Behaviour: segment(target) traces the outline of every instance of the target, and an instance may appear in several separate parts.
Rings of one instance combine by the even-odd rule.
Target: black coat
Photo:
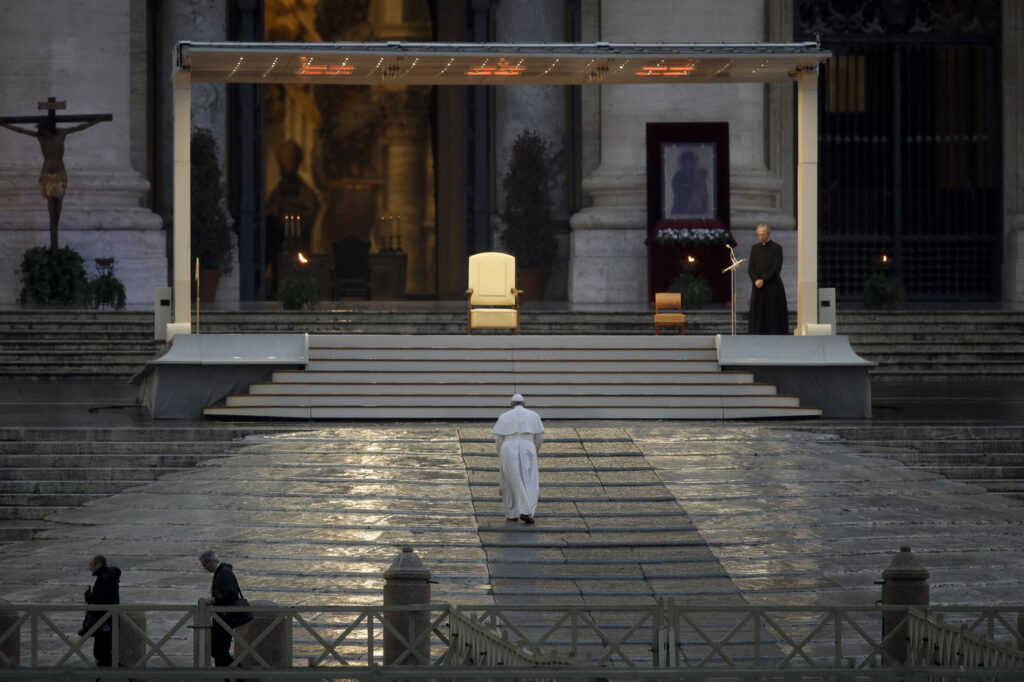
[[[214,600],[214,605],[221,606],[232,606],[238,601],[239,595],[239,586],[232,569],[232,565],[221,562],[218,565],[214,573],[211,588],[211,595]]]
[[[751,248],[748,267],[748,274],[752,284],[759,279],[763,280],[762,288],[752,287],[748,333],[753,334],[788,334],[788,311],[785,288],[780,275],[783,261],[782,247],[770,240],[766,244],[756,243]]]
[[[119,604],[119,581],[122,572],[118,567],[103,566],[93,573],[96,579],[93,587],[85,591],[85,600],[87,604]],[[102,616],[103,611],[91,611],[90,614],[96,617]]]

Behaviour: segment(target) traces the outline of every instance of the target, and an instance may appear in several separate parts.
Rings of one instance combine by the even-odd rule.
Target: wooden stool
[[[685,334],[685,325],[686,315],[682,312],[681,303],[681,293],[655,293],[655,309],[654,322],[655,334],[658,335],[661,327],[678,327],[680,335]],[[675,311],[662,313],[661,310]]]

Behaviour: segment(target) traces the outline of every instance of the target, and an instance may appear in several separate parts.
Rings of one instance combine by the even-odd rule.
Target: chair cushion
[[[686,319],[686,315],[678,313],[659,313],[654,316],[655,320],[655,324],[667,325],[680,324],[684,324]]]
[[[513,309],[474,308],[470,312],[470,325],[474,328],[516,328],[517,324],[517,312]]]

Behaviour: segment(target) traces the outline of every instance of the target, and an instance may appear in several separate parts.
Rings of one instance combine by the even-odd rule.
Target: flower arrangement
[[[736,242],[729,232],[721,228],[684,228],[675,228],[667,227],[659,230],[654,237],[654,242],[658,244],[679,246],[684,247],[693,246],[732,245]]]

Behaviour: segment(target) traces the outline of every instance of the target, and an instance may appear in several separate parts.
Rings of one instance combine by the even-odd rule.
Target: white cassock
[[[497,450],[500,460],[500,479],[506,519],[516,518],[524,514],[532,516],[536,509],[539,493],[537,454],[543,443],[544,428],[541,419],[537,413],[518,405],[500,415],[493,429]]]

